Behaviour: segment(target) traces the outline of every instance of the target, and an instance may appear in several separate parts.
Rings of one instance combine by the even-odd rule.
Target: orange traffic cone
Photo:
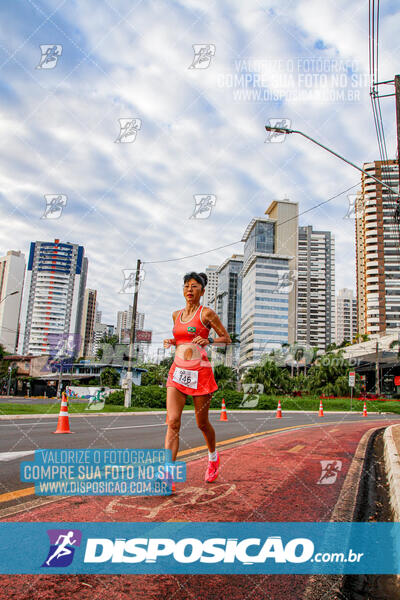
[[[282,401],[278,400],[278,405],[277,409],[276,418],[282,418],[282,415],[281,402]]]
[[[320,401],[319,413],[318,415],[319,417],[323,417],[324,415],[322,401],[321,399]]]
[[[220,417],[220,421],[227,421],[227,415],[225,403],[224,397],[222,400],[221,414]]]
[[[62,393],[61,401],[61,405],[58,420],[57,429],[54,433],[56,434],[71,433],[69,426],[68,405],[67,397],[66,397],[65,393]]]
[[[363,417],[367,417],[368,416],[367,411],[366,402],[364,402],[363,412],[362,415]]]

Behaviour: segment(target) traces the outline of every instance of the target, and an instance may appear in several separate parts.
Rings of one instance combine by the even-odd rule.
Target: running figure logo
[[[53,69],[57,65],[58,59],[62,53],[62,45],[40,45],[41,55],[40,61],[36,68],[39,69]]]
[[[137,133],[141,128],[142,121],[138,118],[119,118],[120,131],[115,143],[132,143],[136,140]]]
[[[342,461],[338,460],[321,460],[321,474],[317,484],[326,485],[332,484],[336,482],[337,477],[342,468]]]
[[[46,203],[45,210],[41,218],[44,219],[57,219],[61,216],[63,209],[67,203],[67,196],[60,194],[54,194],[50,195],[48,194],[44,196]]]
[[[291,120],[286,118],[274,118],[268,120],[269,126],[279,128],[291,128]],[[281,143],[285,140],[286,134],[284,133],[273,131],[269,131],[265,142],[272,143]]]
[[[195,203],[194,211],[190,217],[190,219],[206,219],[210,216],[212,209],[216,203],[216,196],[212,194],[198,194],[193,196]]]
[[[297,270],[277,270],[278,280],[276,288],[273,291],[273,293],[282,293],[282,294],[291,292],[298,277],[298,273]]]
[[[50,542],[50,546],[47,558],[41,566],[44,567],[54,567],[56,568],[69,566],[72,562],[74,556],[75,548],[80,546],[82,536],[82,532],[79,530],[57,529],[47,531]]]
[[[189,69],[206,69],[209,67],[212,58],[215,54],[216,50],[216,46],[213,44],[193,44],[194,57]]]
[[[123,276],[123,280],[122,287],[119,293],[126,293],[130,294],[135,292],[136,286],[136,270],[130,269],[122,269]],[[139,273],[138,290],[140,287],[141,283],[145,278],[145,272],[142,268]]]
[[[347,212],[343,219],[360,218],[363,216],[364,211],[364,207],[362,198],[360,194],[350,194],[347,196],[348,200],[348,207]]]

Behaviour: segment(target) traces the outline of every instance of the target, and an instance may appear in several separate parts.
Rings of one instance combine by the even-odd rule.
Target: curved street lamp
[[[270,132],[274,132],[283,134],[287,134],[296,133],[301,135],[327,151],[356,169],[385,187],[393,194],[398,197],[400,192],[396,191],[384,182],[380,180],[373,175],[369,173],[350,161],[331,149],[327,147],[310,136],[298,130],[295,130],[283,127],[277,127],[265,125],[266,131]]]
[[[15,291],[8,294],[1,300],[0,299],[0,304],[5,301],[5,300],[11,296],[15,295],[21,292],[18,290]]]

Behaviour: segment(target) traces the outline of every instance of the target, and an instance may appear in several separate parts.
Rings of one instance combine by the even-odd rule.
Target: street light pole
[[[11,364],[8,368],[9,377],[8,378],[7,392],[7,396],[11,395],[10,394],[11,376],[12,371],[12,367]]]
[[[129,354],[128,363],[128,368],[125,381],[125,386],[124,407],[131,407],[132,379],[132,365],[134,353],[134,348],[136,332],[136,322],[137,310],[138,294],[140,273],[141,261],[139,258],[137,262],[135,281],[134,297],[132,314],[132,318],[130,334]]]
[[[19,290],[17,290],[8,294],[1,300],[0,299],[0,304],[6,300],[7,298],[16,294],[20,293]]]
[[[265,126],[266,131],[270,132],[283,133],[285,134],[296,133],[306,138],[335,156],[353,167],[368,177],[371,178],[389,190],[389,191],[396,196],[400,194],[384,182],[380,180],[373,175],[369,173],[350,161],[326,146],[304,133],[298,130],[294,130],[282,127]]]

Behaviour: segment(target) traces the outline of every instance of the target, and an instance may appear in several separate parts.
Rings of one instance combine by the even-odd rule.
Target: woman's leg
[[[209,421],[209,409],[212,395],[210,394],[202,396],[193,396],[197,426],[202,432],[206,441],[209,452],[213,453],[215,450],[215,431],[210,422]]]
[[[172,460],[175,461],[179,446],[179,434],[181,422],[181,416],[186,399],[186,395],[181,392],[175,387],[167,387],[167,408],[168,426],[165,441],[165,448],[171,450],[172,454]]]

